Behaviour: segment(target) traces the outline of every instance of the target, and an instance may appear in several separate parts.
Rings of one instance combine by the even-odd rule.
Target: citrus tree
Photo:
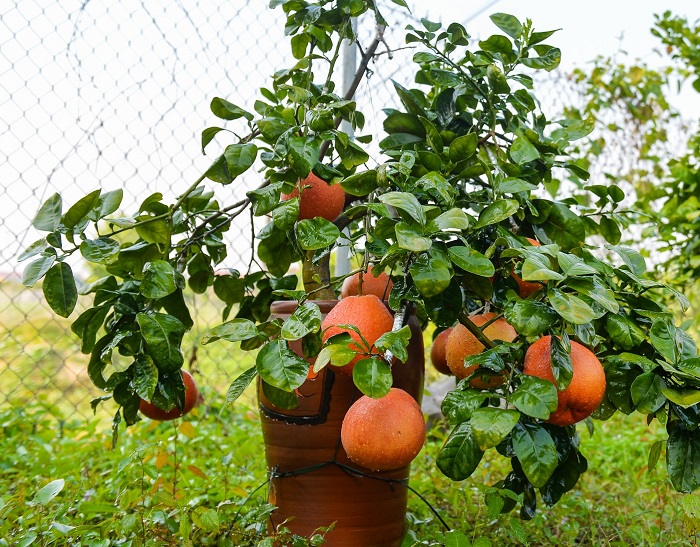
[[[589,173],[569,157],[570,144],[593,131],[591,119],[551,122],[540,109],[532,73],[558,67],[561,51],[547,43],[554,31],[536,31],[531,23],[500,12],[491,16],[498,33],[475,43],[461,24],[443,25],[426,20],[407,29],[406,43],[414,49],[415,82],[393,82],[401,107],[383,109],[384,138],[373,144],[369,135],[353,137],[338,128],[343,120],[360,133],[365,120],[352,98],[382,40],[386,23],[373,1],[273,0],[271,6],[283,9],[295,65],[278,71],[253,105],[240,106],[223,98],[212,99],[211,112],[226,123],[202,132],[203,149],[223,130],[234,137],[205,173],[171,203],[160,192],[147,197],[133,215],[116,216],[122,192],[97,189],[65,209],[58,193],[43,203],[32,224],[47,234],[24,251],[26,286],[41,280],[48,304],[61,316],[71,315],[78,297],[74,275],[66,259],[75,253],[105,267],[108,275],[80,291],[93,297],[92,305],[71,326],[89,357],[88,375],[107,395],[117,406],[113,427],[138,423],[142,399],[166,411],[185,407],[181,339],[193,323],[183,292],[212,290],[226,305],[223,324],[208,331],[202,342],[228,341],[257,352],[256,365],[232,381],[227,398],[232,403],[255,378],[261,378],[266,397],[280,407],[294,407],[298,389],[309,375],[310,363],[289,348],[290,341],[300,340],[305,356],[317,356],[313,370],[354,364],[352,377],[360,391],[376,399],[386,396],[406,357],[410,332],[403,322],[412,308],[423,321],[474,337],[483,351],[462,356],[455,366],[464,372],[456,388],[445,397],[442,410],[452,430],[436,461],[439,470],[457,482],[471,476],[487,450],[494,449],[512,462],[512,471],[495,485],[490,501],[507,512],[520,500],[522,516],[533,516],[539,491],[544,504],[552,505],[574,486],[588,464],[580,449],[576,422],[638,411],[666,425],[669,440],[653,445],[649,461],[653,467],[665,447],[668,472],[677,491],[695,490],[700,480],[699,366],[695,344],[654,296],[667,287],[647,277],[644,257],[609,236],[619,221],[612,212],[625,193],[611,186],[594,207],[583,207],[574,198],[550,199],[542,190],[556,177],[566,177],[584,186]],[[395,313],[392,329],[369,343],[354,324],[338,335],[325,337],[317,299],[335,299],[343,279],[330,276],[329,257],[337,245],[348,245],[360,258],[366,276],[389,272],[393,283],[387,302]],[[228,254],[223,235],[244,210],[269,220],[251,241],[259,258],[244,272],[215,275]],[[333,79],[342,39],[355,40],[352,17],[374,16],[377,33],[365,49],[353,86],[337,91]],[[235,185],[254,165],[266,173],[263,185],[228,204],[215,197],[218,186]],[[277,299],[296,299],[299,308],[285,321],[269,320],[270,302]],[[488,337],[488,328],[503,319],[514,331],[507,339]],[[615,261],[603,260],[588,236],[602,234]],[[317,178],[326,185],[312,204],[324,206],[309,211],[304,194],[317,188]],[[330,205],[338,186],[345,192],[341,215]],[[289,270],[296,261],[302,264],[302,284]],[[379,146],[383,160],[370,161],[370,146]]]

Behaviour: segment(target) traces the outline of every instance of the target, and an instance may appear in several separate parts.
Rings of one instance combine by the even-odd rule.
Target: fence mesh
[[[217,124],[207,105],[215,95],[251,109],[256,90],[267,84],[274,70],[291,64],[292,57],[283,33],[283,11],[268,9],[266,2],[176,0],[110,2],[23,0],[0,7],[0,106],[4,123],[0,125],[0,324],[0,408],[37,399],[60,416],[91,416],[88,400],[97,395],[86,374],[87,357],[78,352],[77,338],[69,331],[72,320],[56,317],[45,304],[39,284],[30,290],[22,286],[18,254],[41,235],[31,227],[31,221],[41,203],[56,191],[63,195],[64,208],[97,187],[125,190],[121,209],[127,212],[153,192],[162,192],[168,202],[191,184],[209,165],[211,158],[202,155],[198,140],[203,128]],[[197,296],[197,324],[186,345],[193,368],[206,368],[198,382],[221,392],[231,379],[230,369],[210,346],[196,347],[201,331],[215,322],[222,310],[205,295]],[[409,65],[410,52],[398,51],[392,57],[384,53],[371,64],[371,95],[367,83],[358,90],[358,101],[368,120],[366,131],[378,136],[382,128],[375,125],[372,109],[391,101],[390,78],[402,79],[399,72]],[[227,267],[248,261],[250,249],[236,240],[251,230],[246,214],[227,234],[230,252]],[[403,44],[403,28],[418,17],[388,8],[387,44],[397,48]],[[255,172],[240,183],[214,189],[221,200],[243,197],[245,191],[261,183]],[[360,42],[372,40],[374,27],[368,16],[360,19]],[[84,279],[95,273],[76,263]]]

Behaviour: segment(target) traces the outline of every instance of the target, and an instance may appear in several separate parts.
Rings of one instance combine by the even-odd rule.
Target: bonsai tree
[[[555,31],[535,31],[532,22],[501,13],[490,16],[499,33],[475,43],[462,25],[427,22],[407,29],[406,42],[414,51],[415,82],[393,82],[401,107],[383,109],[384,138],[378,143],[339,130],[341,120],[361,133],[365,119],[352,98],[382,40],[386,23],[373,1],[273,0],[270,6],[283,8],[295,65],[278,71],[253,105],[240,105],[214,97],[210,108],[225,124],[202,132],[202,149],[224,130],[234,138],[201,177],[173,201],[158,192],[146,198],[131,216],[116,216],[122,192],[96,189],[66,209],[58,193],[47,200],[34,218],[34,227],[47,234],[23,252],[22,259],[32,258],[23,277],[28,286],[42,279],[47,302],[61,317],[71,315],[77,300],[76,280],[66,259],[75,253],[106,268],[107,276],[81,289],[94,303],[73,322],[92,382],[106,391],[117,408],[113,425],[138,423],[141,399],[166,411],[184,406],[182,335],[193,325],[183,292],[212,290],[226,305],[222,324],[208,331],[202,342],[240,342],[242,350],[257,350],[256,365],[233,380],[226,399],[232,403],[255,378],[261,377],[266,396],[283,408],[296,405],[296,390],[308,378],[310,363],[289,349],[288,342],[300,339],[306,356],[317,356],[314,370],[345,365],[359,353],[364,357],[351,372],[358,389],[375,399],[386,395],[404,359],[410,334],[403,320],[413,307],[425,326],[455,327],[447,341],[448,358],[469,335],[481,345],[456,359],[462,378],[441,407],[452,431],[437,459],[439,469],[456,482],[469,478],[489,448],[512,460],[512,470],[493,490],[504,512],[521,500],[523,517],[535,513],[537,491],[549,506],[574,486],[588,464],[579,449],[577,422],[637,411],[666,425],[669,436],[665,444],[668,473],[677,491],[693,491],[700,482],[700,379],[696,346],[657,298],[667,287],[645,277],[646,263],[639,253],[611,242],[604,246],[617,257],[613,264],[601,259],[597,245],[618,221],[612,211],[625,195],[616,185],[600,191],[595,205],[581,206],[575,198],[548,199],[545,187],[560,177],[585,185],[588,174],[567,152],[571,143],[593,131],[591,120],[550,121],[540,109],[532,73],[557,68],[561,51],[546,43]],[[329,258],[338,244],[351,247],[365,276],[389,273],[393,283],[387,302],[395,314],[394,329],[375,340],[372,348],[359,348],[347,333],[322,339],[321,314],[314,300],[335,298],[344,279],[330,276]],[[245,272],[219,272],[228,254],[222,237],[237,216],[247,212],[268,220],[249,242],[258,255]],[[338,91],[333,80],[342,40],[356,40],[351,20],[367,14],[375,17],[377,36],[365,49],[352,88]],[[219,186],[234,185],[254,167],[264,170],[265,183],[228,204],[215,196]],[[296,299],[299,308],[285,321],[269,320],[270,302],[277,299]],[[502,319],[512,327],[514,336],[489,338],[487,329]],[[303,196],[320,187],[322,206],[308,214]],[[346,194],[339,217],[330,205],[339,185]],[[665,447],[655,443],[649,458],[653,466]],[[369,146],[379,146],[382,160],[370,160]],[[289,267],[301,261],[301,283]]]

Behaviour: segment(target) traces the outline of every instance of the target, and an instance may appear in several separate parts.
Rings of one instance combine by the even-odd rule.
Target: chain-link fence
[[[86,374],[87,356],[79,354],[77,339],[70,331],[71,320],[60,319],[48,309],[38,285],[28,290],[19,282],[23,265],[17,262],[18,254],[41,235],[30,224],[40,204],[56,191],[64,196],[64,208],[95,188],[124,189],[123,211],[129,211],[151,193],[160,191],[170,202],[209,166],[211,158],[202,155],[199,145],[200,131],[216,122],[207,105],[215,95],[250,109],[259,87],[270,84],[271,73],[294,62],[283,32],[283,11],[267,9],[267,2],[176,0],[110,2],[22,0],[0,8],[0,106],[4,123],[0,124],[0,336],[0,406],[23,403],[37,398],[60,415],[91,415],[88,400],[96,394]],[[372,111],[391,102],[390,78],[402,79],[399,72],[410,65],[410,52],[403,50],[381,55],[370,65],[371,79],[358,90],[358,101],[368,120],[365,132],[378,137],[381,130]],[[197,337],[220,316],[220,309],[204,295],[197,298],[197,322],[187,350],[193,368],[209,367],[197,382],[222,390],[231,380],[218,355],[212,357],[210,346],[197,348]],[[225,266],[233,267],[248,260],[250,249],[235,242],[238,235],[250,233],[249,219],[244,215],[228,233],[229,257]],[[403,28],[418,18],[388,6],[384,11],[391,25],[384,37],[392,48],[403,46]],[[238,199],[261,181],[254,171],[241,182],[215,189],[220,200]],[[370,16],[359,20],[360,43],[371,41],[375,30]],[[85,278],[91,274],[82,264],[78,269]]]

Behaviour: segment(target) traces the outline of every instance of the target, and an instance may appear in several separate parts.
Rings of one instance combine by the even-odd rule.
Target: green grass
[[[230,410],[207,406],[199,407],[185,422],[160,424],[142,422],[122,433],[118,447],[112,452],[109,420],[60,422],[36,406],[0,412],[0,539],[0,545],[159,545],[271,545],[264,522],[269,509],[263,486],[266,476],[257,412],[243,403]],[[696,545],[698,495],[682,496],[673,492],[661,467],[650,474],[645,469],[649,445],[664,436],[662,430],[649,429],[639,416],[621,417],[599,424],[593,437],[582,431],[582,450],[589,461],[589,470],[574,489],[552,508],[540,507],[533,521],[520,520],[517,513],[491,516],[484,502],[485,488],[505,475],[508,463],[500,457],[487,457],[471,479],[457,484],[442,476],[433,463],[446,432],[432,428],[427,445],[413,465],[411,485],[437,510],[448,525],[481,545]],[[409,500],[410,533],[405,545],[443,545],[443,527],[424,502],[411,493]],[[60,478],[66,481],[61,491],[52,499],[39,489]],[[312,541],[288,536],[276,538],[283,544],[321,544],[320,536]]]

